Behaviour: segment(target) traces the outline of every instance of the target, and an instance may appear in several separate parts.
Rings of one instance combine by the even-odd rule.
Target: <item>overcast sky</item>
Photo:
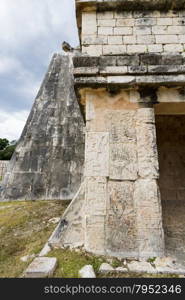
[[[74,0],[0,0],[0,138],[7,138],[10,140],[18,139],[24,126],[35,97],[43,79],[53,53],[57,52],[61,52],[61,44],[63,40],[67,41],[74,46],[78,46],[78,40],[75,15]]]

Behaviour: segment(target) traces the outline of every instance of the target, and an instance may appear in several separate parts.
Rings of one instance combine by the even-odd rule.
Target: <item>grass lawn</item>
[[[20,277],[22,273],[29,263],[21,262],[20,258],[23,256],[33,254],[33,253],[38,254],[43,247],[45,243],[56,226],[57,225],[50,222],[48,222],[51,218],[60,217],[67,206],[67,202],[57,201],[34,201],[20,202],[15,201],[11,202],[0,202],[0,277]]]
[[[69,203],[62,201],[35,201],[19,202],[15,201],[13,202],[0,202],[0,277],[13,277],[14,278],[21,277],[23,272],[31,261],[23,262],[19,259],[23,256],[34,254],[38,254],[57,225],[48,221],[55,217],[60,217]],[[77,250],[70,251],[69,249],[57,249],[51,251],[48,256],[57,258],[58,262],[58,266],[54,274],[54,277],[71,278],[78,278],[78,272],[85,264],[92,264],[96,273],[103,262],[111,262],[104,257],[99,257],[91,255],[85,252],[81,252]],[[110,274],[104,275],[98,275],[98,277],[169,277],[177,277],[179,276],[168,275],[170,276],[162,275],[136,274],[125,273],[127,274]],[[112,259],[111,264],[115,268],[122,265],[122,262],[116,259]]]

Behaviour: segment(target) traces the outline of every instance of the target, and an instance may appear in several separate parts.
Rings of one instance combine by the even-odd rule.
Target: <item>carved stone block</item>
[[[88,132],[86,135],[85,159],[85,176],[103,176],[105,177],[109,175],[109,133],[105,132]]]
[[[111,179],[122,180],[136,180],[137,178],[137,157],[136,144],[134,143],[127,144],[121,143],[113,143],[115,144],[110,144],[110,177]]]
[[[103,216],[97,216],[93,215],[95,216],[87,216],[86,218],[86,222],[85,241],[85,249],[90,252],[92,252],[96,254],[101,255],[105,254],[105,217]]]
[[[134,110],[125,110],[119,111],[115,110],[108,114],[107,119],[108,124],[107,125],[108,130],[109,128],[110,136],[110,143],[124,143],[135,142],[136,140],[136,134],[135,125],[136,121],[135,119],[136,111]]]
[[[88,215],[106,215],[107,195],[107,179],[104,177],[88,177],[86,180],[86,205],[85,207],[87,216]]]
[[[137,117],[136,129],[137,135],[137,143],[138,159],[138,163],[139,175],[144,178],[146,177],[149,178],[158,178],[159,176],[158,151],[157,153],[156,131],[155,128],[155,118],[153,109],[149,108],[143,108],[138,110]]]
[[[133,182],[114,182],[110,181],[108,186],[109,198],[109,203],[107,208],[106,231],[106,247],[110,253],[120,253],[127,252],[127,256],[129,251],[137,251],[137,244],[136,246],[137,240],[136,226],[135,213],[133,199]]]

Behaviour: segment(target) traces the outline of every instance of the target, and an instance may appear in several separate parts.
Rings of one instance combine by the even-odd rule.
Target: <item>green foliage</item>
[[[147,262],[152,263],[156,260],[156,257],[152,257],[148,259]]]
[[[9,145],[11,146],[7,146],[4,150],[0,151],[0,160],[10,160],[14,152],[16,145]]]
[[[0,137],[0,160],[10,160],[13,154],[16,147],[16,143],[15,141],[11,142],[10,142],[6,139],[1,139]]]
[[[9,141],[6,139],[1,139],[0,137],[0,151],[5,149],[9,144]]]

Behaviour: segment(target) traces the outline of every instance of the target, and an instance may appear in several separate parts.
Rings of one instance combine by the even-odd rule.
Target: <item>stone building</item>
[[[185,64],[185,0],[179,0],[76,0],[77,19],[81,48],[81,52],[67,56],[55,55],[43,85],[35,103],[12,162],[12,169],[5,181],[3,199],[23,198],[30,190],[29,198],[62,198],[61,189],[67,186],[74,194],[80,184],[79,189],[63,216],[60,223],[48,243],[54,247],[84,247],[87,251],[98,254],[130,258],[144,258],[162,256],[167,254],[185,257],[185,182]],[[85,157],[84,176],[82,176],[83,154],[83,118],[85,122]],[[66,186],[60,176],[69,179]],[[69,150],[70,155],[65,159],[65,149]],[[75,92],[79,104],[80,111],[75,98]],[[69,131],[71,138],[67,143]],[[63,126],[68,129],[63,131]]]
[[[77,0],[77,19],[81,44],[82,54],[73,58],[74,66],[75,88],[79,103],[86,121],[85,156],[85,164],[84,183],[63,217],[60,224],[49,241],[52,246],[67,246],[74,247],[83,245],[88,252],[119,257],[135,257],[144,258],[162,256],[166,254],[185,256],[185,236],[184,232],[185,220],[185,132],[185,55],[185,1],[122,0],[118,1],[91,1]]]

